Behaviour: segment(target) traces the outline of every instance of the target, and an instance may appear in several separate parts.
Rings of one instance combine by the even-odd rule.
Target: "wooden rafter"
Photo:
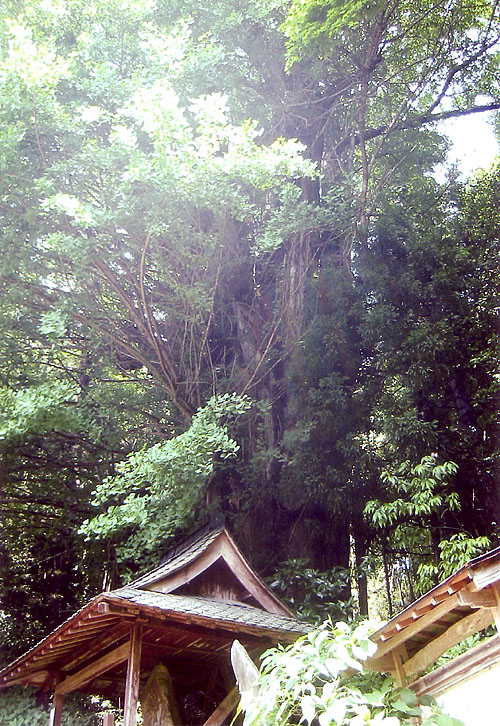
[[[458,595],[454,594],[444,601],[434,607],[419,618],[409,623],[407,627],[398,632],[390,638],[383,639],[375,655],[375,659],[381,657],[403,643],[411,637],[449,612],[455,607],[458,601]]]
[[[55,693],[63,695],[75,690],[80,689],[100,675],[126,660],[129,656],[130,647],[128,642],[110,652],[100,658],[76,673],[67,677],[56,686]]]

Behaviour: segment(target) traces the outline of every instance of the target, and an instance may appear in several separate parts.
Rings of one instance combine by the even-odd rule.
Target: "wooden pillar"
[[[124,710],[124,717],[123,726],[136,726],[137,718],[137,710],[140,680],[140,668],[142,641],[142,626],[135,624],[131,628],[130,643],[125,691]]]
[[[406,659],[407,661],[407,653],[406,648],[403,643],[402,645],[392,651],[392,656],[394,667],[394,676],[397,687],[405,687],[407,684],[407,679],[405,669],[403,664]]]
[[[108,714],[104,714],[102,724],[102,726],[115,726],[115,718],[113,713],[106,713]]]
[[[64,696],[60,694],[54,694],[50,711],[49,718],[49,726],[60,726],[61,724]]]
[[[492,610],[493,620],[496,626],[498,634],[500,635],[500,583],[496,583],[491,586],[491,590],[495,598],[494,603],[496,603],[496,607],[493,607]]]

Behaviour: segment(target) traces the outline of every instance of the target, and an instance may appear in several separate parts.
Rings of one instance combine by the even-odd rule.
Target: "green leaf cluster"
[[[27,722],[35,726],[46,726],[48,718],[47,712],[36,703],[36,697],[32,688],[22,689],[17,686],[4,691],[0,695],[0,726],[26,726]],[[65,708],[62,717],[62,726],[98,726],[101,720],[98,715],[99,706],[81,698],[70,695],[65,704]]]
[[[82,523],[81,532],[88,538],[113,538],[118,540],[117,552],[120,559],[133,561],[136,565],[168,542],[176,532],[194,526],[203,495],[205,482],[213,470],[216,456],[223,461],[237,455],[239,446],[229,433],[229,419],[247,412],[251,404],[250,399],[230,393],[213,398],[194,415],[190,427],[182,434],[131,455],[120,464],[118,473],[98,486],[93,493],[92,505],[105,507],[105,511]],[[126,540],[120,542],[126,532]]]
[[[441,713],[431,698],[423,696],[419,702],[414,692],[407,688],[396,688],[391,678],[386,678],[364,671],[363,664],[376,650],[376,645],[368,638],[375,625],[365,622],[354,627],[341,622],[334,625],[326,623],[291,646],[272,650],[263,655],[257,695],[243,691],[241,707],[245,714],[244,726],[260,726],[271,723],[283,726],[293,723],[318,724],[322,726],[362,726],[369,724],[384,726],[396,726],[413,723],[417,717],[424,726],[460,726],[461,722]]]

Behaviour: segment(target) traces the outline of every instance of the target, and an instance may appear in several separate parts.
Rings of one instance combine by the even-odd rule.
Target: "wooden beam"
[[[480,563],[470,568],[469,571],[472,577],[476,589],[480,590],[490,585],[493,585],[499,582],[500,578],[500,558],[498,554],[486,563]]]
[[[452,610],[458,604],[458,595],[454,594],[431,610],[409,624],[406,628],[378,646],[377,651],[372,658],[376,660],[408,640],[414,635]]]
[[[83,647],[77,643],[79,647],[73,651],[73,658],[68,662],[64,662],[63,670],[67,672],[72,670],[83,663],[89,660],[112,645],[116,645],[128,635],[129,629],[129,624],[118,626],[115,630],[108,635],[99,639],[91,644],[86,643]]]
[[[233,572],[242,584],[261,606],[269,612],[287,617],[296,617],[292,611],[284,605],[260,579],[243,556],[228,533],[224,531],[221,543],[221,550],[223,558]]]
[[[458,593],[458,601],[460,605],[468,606],[472,608],[493,608],[497,607],[497,600],[494,592],[491,587],[484,590],[473,592],[467,590],[463,590]]]
[[[221,555],[219,543],[216,541],[209,546],[205,552],[186,567],[184,567],[175,573],[158,576],[156,580],[152,580],[150,583],[142,584],[141,580],[137,580],[138,584],[132,583],[134,587],[160,592],[168,594],[186,584],[206,570],[219,559]],[[147,576],[142,579],[146,580]]]
[[[87,685],[92,680],[106,671],[126,660],[129,654],[129,642],[124,644],[90,664],[76,673],[67,677],[56,686],[55,693],[63,695]]]
[[[59,694],[54,693],[52,704],[49,715],[49,726],[60,726],[61,724],[63,705],[64,696]]]
[[[211,715],[204,723],[203,726],[221,726],[224,721],[236,707],[240,698],[238,688],[235,685]]]
[[[470,678],[480,671],[484,671],[497,663],[500,655],[500,639],[496,635],[481,643],[438,668],[423,676],[412,683],[412,690],[419,696],[425,694],[431,694],[436,697],[466,679]]]
[[[421,673],[448,649],[492,623],[492,614],[490,609],[479,609],[452,625],[442,634],[431,641],[410,658],[404,665],[404,669],[407,676],[417,676]]]
[[[128,644],[128,662],[125,692],[123,726],[136,726],[137,718],[137,710],[140,680],[140,667],[142,644],[142,634],[143,626],[134,624],[131,630],[130,640]]]

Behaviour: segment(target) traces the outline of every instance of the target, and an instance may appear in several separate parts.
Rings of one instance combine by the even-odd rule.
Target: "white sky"
[[[444,121],[439,126],[439,131],[446,134],[452,142],[452,147],[449,152],[448,163],[456,163],[464,178],[477,169],[490,167],[499,151],[499,146],[494,131],[494,113],[481,113]],[[444,169],[436,169],[436,176],[440,181],[444,173]]]

